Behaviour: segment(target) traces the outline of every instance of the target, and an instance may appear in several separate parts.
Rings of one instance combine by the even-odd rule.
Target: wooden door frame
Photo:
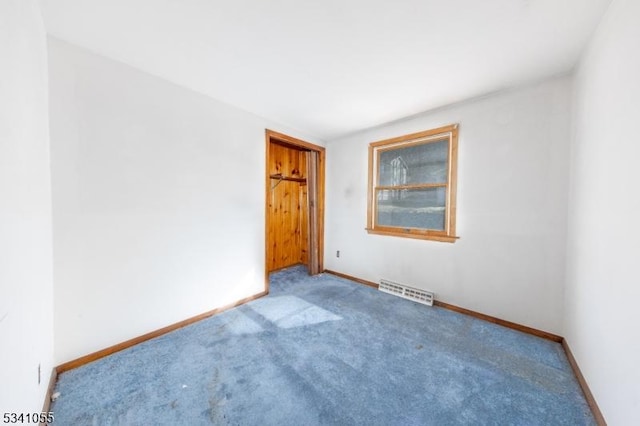
[[[270,146],[272,142],[288,145],[300,149],[309,150],[317,152],[318,163],[317,166],[317,198],[316,202],[317,216],[317,224],[316,228],[318,249],[318,266],[320,271],[324,270],[323,266],[324,248],[324,215],[325,193],[325,148],[269,129],[265,129],[266,149],[265,172],[265,253],[264,257],[265,261],[265,292],[269,293],[269,278],[268,263],[269,243],[268,234],[270,215],[269,201],[271,189],[270,174]]]

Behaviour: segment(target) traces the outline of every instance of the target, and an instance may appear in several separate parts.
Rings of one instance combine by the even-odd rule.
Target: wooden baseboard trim
[[[373,288],[378,289],[379,285],[376,283],[355,277],[345,274],[330,270],[325,269],[324,272],[333,275],[353,281]]]
[[[221,307],[170,325],[123,342],[87,355],[62,364],[56,367],[57,375],[79,367],[112,354],[123,350],[148,340],[155,338],[212,316],[262,297],[268,294],[267,290],[256,294]]]
[[[435,299],[434,305],[446,309],[474,317],[486,321],[512,329],[528,334],[532,335],[559,343],[563,342],[563,337],[555,334],[516,323],[491,316],[454,305],[449,304]]]
[[[446,309],[467,315],[496,324],[519,331],[556,342],[560,344],[563,340],[562,337],[554,334],[512,322],[484,314],[437,300],[435,300],[433,305]],[[357,282],[377,289],[379,284],[345,274],[329,270],[325,270],[324,272]]]
[[[599,426],[606,426],[607,424],[601,411],[579,367],[576,360],[571,351],[566,339],[563,339],[561,343],[573,372],[577,379],[586,400],[593,414],[596,421]]]

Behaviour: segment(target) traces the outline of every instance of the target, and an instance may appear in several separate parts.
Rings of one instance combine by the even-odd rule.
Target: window
[[[369,168],[368,233],[453,242],[457,239],[455,232],[457,152],[458,124],[372,143],[369,147]]]

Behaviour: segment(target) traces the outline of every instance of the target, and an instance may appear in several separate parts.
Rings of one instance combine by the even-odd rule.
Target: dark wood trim
[[[317,177],[316,181],[317,187],[317,217],[318,233],[317,237],[318,247],[318,271],[320,272],[324,270],[324,229],[325,207],[325,176],[326,156],[325,149],[323,148],[318,152]]]
[[[374,208],[372,208],[374,200],[374,195],[373,186],[374,180],[373,175],[374,169],[373,171],[374,160],[373,162],[374,152],[374,147],[369,143],[368,152],[368,166],[367,201],[367,228],[365,229],[373,228],[372,224],[378,220],[374,215]]]
[[[455,236],[450,236],[443,232],[427,230],[426,231],[414,229],[399,230],[399,228],[379,227],[375,229],[371,228],[364,228],[369,234],[373,234],[397,237],[418,239],[429,240],[452,243],[456,242],[461,237]]]
[[[266,131],[268,139],[277,142],[283,143],[287,145],[291,145],[294,147],[303,148],[309,150],[320,152],[324,152],[325,148],[321,146],[310,143],[303,140],[299,139],[274,131],[267,129]]]
[[[265,291],[253,295],[229,304],[173,324],[126,341],[59,365],[56,369],[58,374],[74,369],[112,354],[123,350],[143,342],[160,336],[228,310],[269,294]]]
[[[561,343],[571,367],[576,377],[584,395],[585,399],[589,406],[593,414],[596,421],[599,426],[606,426],[607,424],[601,411],[600,410],[598,405],[578,365],[576,360],[571,351],[566,339],[562,339]]]
[[[270,195],[272,191],[271,188],[271,175],[270,170],[271,162],[270,158],[271,136],[271,132],[267,129],[265,132],[265,197],[265,210],[264,241],[265,245],[264,258],[264,291],[269,292],[269,267],[270,263],[269,259],[270,245],[269,237],[270,219]]]
[[[376,147],[394,144],[401,143],[408,140],[412,140],[430,137],[434,137],[434,140],[438,139],[440,136],[444,136],[449,133],[453,131],[457,131],[459,124],[453,124],[415,133],[404,135],[388,139],[378,141],[370,143],[370,146]]]
[[[446,309],[474,317],[483,320],[528,334],[532,335],[556,342],[561,343],[563,339],[562,337],[555,334],[530,327],[481,313],[446,303],[438,300],[434,300],[434,305]]]
[[[41,413],[47,413],[50,411],[51,403],[51,398],[54,392],[55,386],[57,382],[57,378],[58,372],[55,366],[52,370],[49,381]],[[41,421],[40,426],[45,426],[48,424]]]
[[[505,320],[453,305],[438,300],[434,300],[434,305],[446,309],[467,315],[496,324],[519,331],[539,337],[559,343],[563,341],[562,337],[554,334]],[[378,285],[376,283],[333,271],[329,270],[325,270],[325,272],[369,286],[377,289]]]
[[[378,289],[379,285],[373,282],[362,279],[345,274],[330,270],[324,270],[325,273],[327,273],[359,283],[373,288]]]

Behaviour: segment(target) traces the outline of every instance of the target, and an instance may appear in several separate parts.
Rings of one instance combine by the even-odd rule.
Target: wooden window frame
[[[458,130],[458,123],[433,129],[370,143],[369,148],[368,192],[367,233],[430,240],[453,243],[459,238],[456,234],[456,200],[457,178]],[[429,184],[409,185],[390,187],[382,187],[378,185],[379,173],[379,160],[380,152],[441,141],[446,138],[449,140],[447,182],[443,184]],[[383,226],[377,224],[376,193],[382,189],[405,189],[428,188],[431,187],[446,187],[445,204],[445,223],[444,230]]]

